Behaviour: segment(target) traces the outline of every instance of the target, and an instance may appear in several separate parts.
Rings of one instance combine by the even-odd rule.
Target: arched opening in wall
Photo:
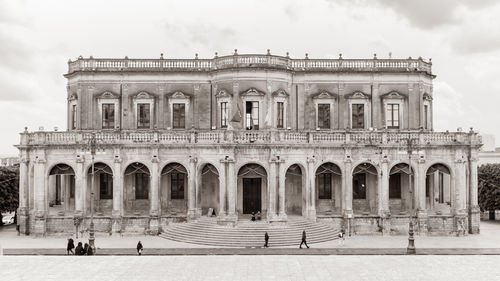
[[[362,163],[354,168],[353,173],[353,182],[352,186],[353,190],[353,212],[356,214],[361,214],[366,215],[373,214],[377,214],[378,206],[378,193],[377,189],[378,179],[377,172],[376,168],[372,165],[368,163]]]
[[[48,193],[49,215],[61,215],[72,214],[75,209],[75,173],[73,169],[66,164],[57,164],[49,171],[48,186]]]
[[[214,216],[218,216],[220,211],[219,206],[219,174],[217,169],[211,164],[205,164],[201,170],[200,177],[200,185],[199,189],[200,195],[196,198],[198,198],[198,202],[197,206],[201,209],[201,215]],[[209,209],[211,211],[209,214]]]
[[[186,168],[182,164],[176,163],[170,163],[163,168],[161,174],[161,182],[160,195],[161,211],[162,215],[171,216],[186,216],[187,212],[187,200],[188,174]]]
[[[106,163],[98,162],[94,164],[94,184],[93,197],[94,215],[110,215],[112,211],[113,203],[113,173],[110,167]],[[92,198],[92,166],[90,166],[87,172],[87,183],[86,202],[90,202],[87,204],[87,208],[90,212],[90,205]]]
[[[150,198],[149,196],[150,190],[151,178],[149,169],[144,164],[137,162],[128,165],[124,174],[124,192],[123,196],[124,204],[124,210],[126,215],[149,215]]]
[[[401,163],[392,167],[389,174],[389,209],[391,214],[407,214],[413,207],[414,209],[412,195],[415,197],[414,191],[415,189],[415,174],[413,168],[411,170],[411,186],[409,182],[410,178],[410,172],[409,165],[405,163]]]
[[[238,172],[237,187],[238,200],[237,203],[237,211],[241,214],[251,214],[260,212],[262,217],[267,216],[267,204],[268,200],[267,187],[267,172],[261,165],[255,164],[246,164],[240,168]]]
[[[340,168],[335,164],[329,162],[323,164],[316,170],[315,177],[316,196],[315,200],[317,214],[327,215],[340,214],[342,209],[341,203],[342,203],[341,193],[342,181],[342,176]]]
[[[429,167],[426,173],[426,209],[438,214],[449,214],[451,211],[453,198],[452,193],[451,179],[451,175],[450,171],[447,166],[439,163],[433,165]]]
[[[305,206],[305,193],[306,181],[302,167],[300,165],[294,164],[289,167],[286,172],[285,179],[285,205],[286,207],[285,211],[287,215],[306,215],[304,206]]]

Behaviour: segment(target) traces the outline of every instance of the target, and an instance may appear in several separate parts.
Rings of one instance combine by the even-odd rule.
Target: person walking
[[[80,242],[78,242],[78,244],[76,248],[75,249],[75,253],[73,254],[78,255],[83,255],[84,250],[83,249],[82,243]]]
[[[74,244],[74,240],[71,238],[68,239],[67,248],[67,255],[71,254],[70,253],[70,251],[73,256],[74,254],[74,253],[73,249],[75,248]]]
[[[343,230],[338,234],[339,242],[338,240],[338,245],[340,246],[344,246],[345,238],[345,234]]]
[[[302,248],[302,246],[304,243],[306,247],[309,248],[311,248],[307,245],[306,238],[306,232],[307,231],[303,230],[302,235],[302,240],[300,245],[299,248]]]
[[[142,255],[143,247],[142,243],[141,242],[140,240],[137,245],[137,253],[138,255]]]
[[[265,240],[264,248],[268,248],[269,235],[268,235],[267,231],[266,231],[264,236]]]

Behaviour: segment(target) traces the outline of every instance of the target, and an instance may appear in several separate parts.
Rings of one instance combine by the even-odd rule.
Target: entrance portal
[[[253,212],[261,212],[261,178],[243,178],[243,214],[250,214]]]

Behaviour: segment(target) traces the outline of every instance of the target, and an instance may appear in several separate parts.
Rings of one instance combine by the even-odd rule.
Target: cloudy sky
[[[236,48],[242,53],[264,53],[270,48],[272,54],[283,55],[288,51],[292,57],[303,58],[306,51],[310,58],[337,58],[340,52],[344,58],[371,58],[375,52],[379,58],[387,58],[390,51],[394,58],[421,57],[433,60],[435,109],[434,120],[436,129],[442,131],[473,127],[482,133],[493,134],[500,140],[500,0],[356,0],[280,1],[147,1],[56,1],[0,0],[0,155],[17,155],[17,150],[12,146],[20,141],[18,133],[26,126],[32,131],[43,125],[47,130],[56,127],[66,130],[66,81],[62,75],[67,71],[67,61],[78,56],[156,58],[162,53],[171,58],[193,58],[196,52],[203,58],[213,58],[215,51],[224,56]]]

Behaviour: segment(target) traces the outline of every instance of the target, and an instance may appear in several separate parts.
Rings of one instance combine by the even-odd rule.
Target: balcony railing
[[[123,131],[98,131],[94,133],[99,143],[113,145],[118,144],[122,145],[179,144],[237,144],[316,145],[341,146],[345,145],[378,146],[407,146],[408,139],[413,139],[412,145],[420,146],[445,145],[466,145],[471,144],[476,145],[481,144],[481,138],[477,133],[453,132],[436,132],[402,131],[397,132],[381,131],[290,131],[264,130],[260,131],[206,130],[166,131]],[[81,131],[51,132],[40,131],[31,133],[25,132],[21,134],[21,146],[68,145],[84,145],[92,136],[92,131]]]
[[[165,59],[161,58],[157,59],[108,59],[86,58],[80,57],[75,61],[68,61],[68,74],[83,71],[209,71],[222,69],[237,68],[261,67],[283,69],[297,71],[327,71],[331,72],[354,71],[366,71],[371,72],[375,71],[396,72],[424,72],[432,75],[432,63],[423,61],[421,58],[415,59],[345,59],[341,58],[337,59],[292,59],[288,57],[269,55],[234,55],[230,56],[217,57],[212,59]]]

